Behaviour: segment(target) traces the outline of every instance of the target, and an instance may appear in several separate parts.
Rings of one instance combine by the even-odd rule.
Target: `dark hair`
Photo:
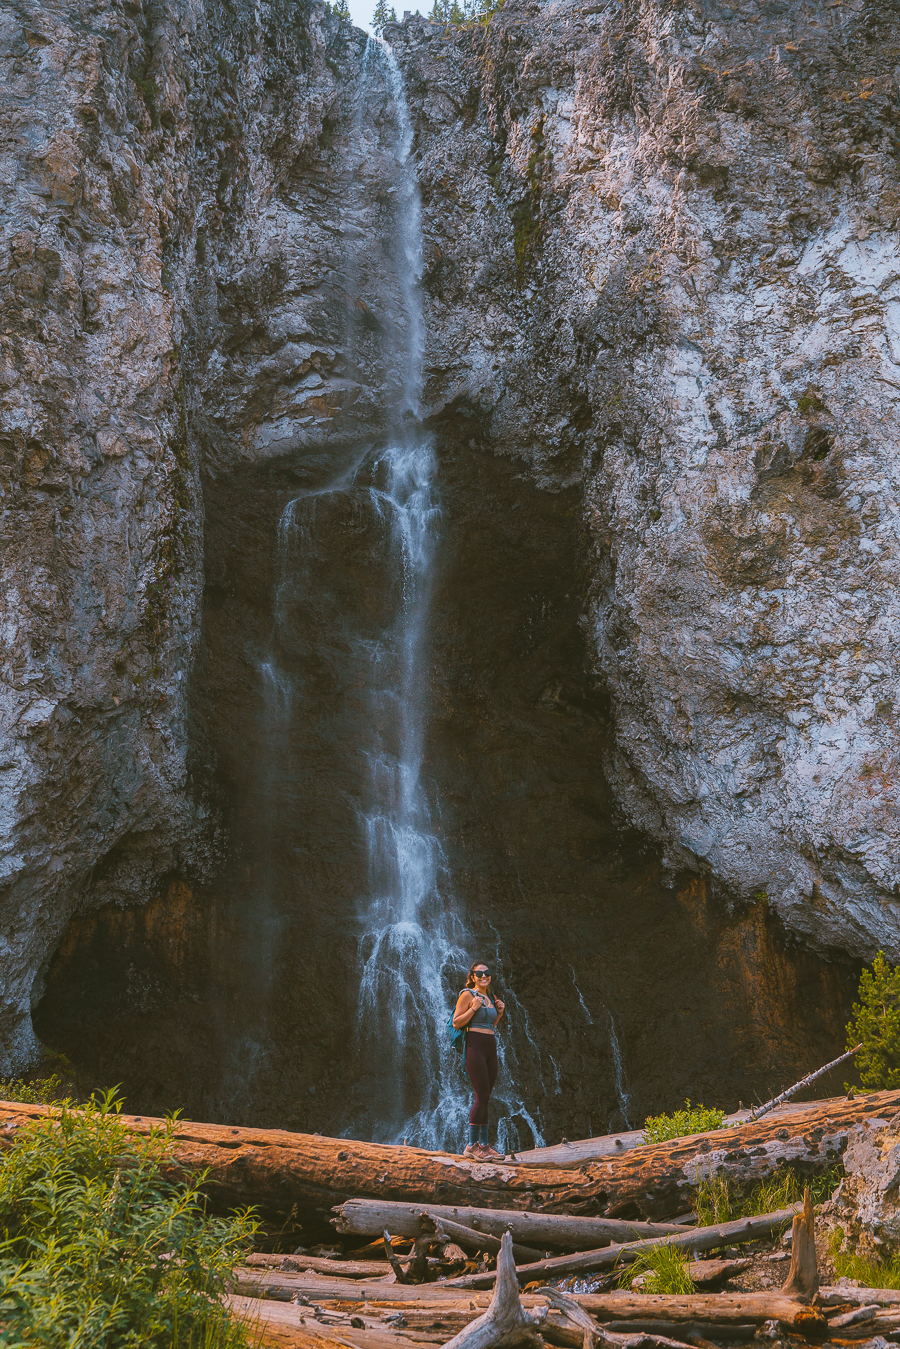
[[[482,959],[476,959],[471,964],[469,968],[465,987],[468,989],[474,988],[474,971],[477,966],[482,965],[486,965],[490,970],[490,962]],[[491,991],[487,994],[494,1002],[498,995],[496,991],[493,987],[493,979]]]

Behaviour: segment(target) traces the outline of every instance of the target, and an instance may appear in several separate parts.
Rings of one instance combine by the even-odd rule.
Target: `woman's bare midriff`
[[[478,1034],[484,1034],[494,1036],[495,1032],[494,1030],[480,1027],[476,1028],[468,1027],[469,1033]]]

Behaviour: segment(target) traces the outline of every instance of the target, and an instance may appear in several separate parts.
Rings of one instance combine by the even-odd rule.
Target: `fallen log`
[[[751,1110],[747,1117],[748,1121],[752,1122],[775,1109],[817,1079],[855,1055],[863,1047],[862,1042],[828,1063],[811,1072],[770,1100]]]
[[[447,1287],[447,1281],[418,1285],[403,1285],[380,1280],[371,1281],[330,1278],[316,1275],[294,1274],[277,1270],[263,1271],[237,1267],[232,1275],[232,1291],[243,1295],[287,1301],[296,1298],[316,1302],[336,1301],[345,1303],[401,1305],[405,1303],[440,1304],[457,1307],[479,1306],[485,1308],[489,1302],[489,1294],[484,1292],[461,1295],[459,1291]]]
[[[875,1314],[863,1321],[838,1326],[836,1321],[829,1322],[829,1332],[834,1329],[836,1338],[840,1340],[851,1339],[870,1340],[879,1335],[893,1334],[900,1329],[900,1312],[895,1311],[877,1310]]]
[[[477,1251],[486,1251],[494,1255],[499,1253],[503,1239],[461,1224],[448,1218],[438,1218],[424,1210],[420,1215],[420,1220],[423,1230],[429,1230],[429,1224],[439,1236],[443,1235],[459,1245]],[[513,1255],[516,1264],[527,1264],[543,1258],[543,1252],[533,1248],[514,1243],[512,1247]]]
[[[645,1145],[645,1133],[640,1129],[576,1140],[563,1139],[561,1143],[540,1148],[520,1151],[509,1157],[519,1164],[570,1169],[578,1168],[587,1160],[621,1156],[625,1151]],[[829,1098],[799,1103],[787,1099],[805,1083],[799,1083],[775,1100],[755,1109],[742,1108],[726,1116],[725,1125],[730,1126],[753,1121],[765,1114],[797,1113],[843,1104],[846,1098]]]
[[[425,1150],[267,1130],[175,1120],[171,1134],[173,1170],[205,1170],[211,1205],[225,1209],[253,1204],[265,1217],[282,1217],[294,1212],[305,1225],[326,1219],[330,1209],[356,1195],[402,1202],[613,1217],[638,1213],[657,1219],[684,1211],[691,1186],[713,1173],[745,1183],[755,1181],[790,1163],[810,1174],[829,1168],[843,1151],[849,1129],[863,1120],[886,1117],[900,1110],[900,1092],[881,1092],[724,1130],[635,1149],[618,1158],[584,1163],[579,1171],[484,1162]],[[0,1102],[0,1142],[12,1143],[20,1127],[59,1112],[55,1107]],[[121,1115],[123,1125],[142,1137],[164,1126],[158,1119]]]
[[[737,1258],[732,1259],[722,1258],[692,1262],[688,1264],[688,1273],[697,1289],[712,1288],[746,1271],[752,1264],[752,1260]]]
[[[708,1343],[713,1337],[717,1342],[724,1339],[735,1340],[750,1340],[755,1338],[759,1328],[756,1324],[730,1323],[710,1323],[691,1321],[677,1324],[677,1331],[692,1344]],[[661,1337],[667,1333],[674,1333],[676,1329],[671,1323],[664,1320],[645,1319],[638,1321],[609,1322],[606,1328],[612,1331],[622,1332],[628,1330],[640,1332],[653,1342],[661,1343]]]
[[[726,1245],[742,1244],[768,1235],[793,1219],[797,1205],[771,1214],[737,1220],[708,1227],[687,1229],[675,1234],[607,1247],[596,1251],[553,1257],[517,1268],[518,1277],[527,1282],[538,1278],[549,1279],[589,1272],[632,1261],[645,1251],[665,1243],[692,1254]],[[444,1286],[460,1288],[488,1288],[495,1275],[488,1271],[446,1280]]]
[[[231,1313],[250,1329],[250,1342],[255,1346],[271,1346],[275,1349],[344,1349],[413,1349],[417,1345],[429,1344],[442,1345],[447,1337],[445,1328],[438,1327],[431,1331],[421,1327],[412,1334],[405,1333],[406,1329],[377,1323],[354,1327],[347,1318],[339,1324],[326,1324],[311,1316],[309,1309],[278,1302],[265,1302],[233,1295],[227,1299]]]
[[[368,1260],[364,1261],[331,1259],[298,1255],[252,1253],[245,1257],[244,1264],[249,1267],[279,1270],[286,1272],[313,1272],[329,1276],[356,1279],[386,1276],[388,1269],[385,1260]]]
[[[412,1205],[386,1201],[355,1198],[337,1207],[333,1224],[340,1233],[364,1236],[379,1233],[386,1227],[397,1235],[416,1237],[420,1230],[420,1216],[424,1212],[438,1221],[460,1224],[468,1229],[500,1239],[506,1230],[510,1230],[514,1242],[530,1242],[536,1245],[583,1251],[619,1242],[683,1232],[684,1228],[675,1224],[659,1224],[508,1210],[426,1204]]]
[[[786,1326],[793,1326],[799,1317],[805,1322],[811,1311],[804,1304],[776,1293],[712,1294],[700,1293],[686,1295],[616,1293],[575,1295],[581,1307],[602,1322],[664,1321],[670,1325],[695,1321],[718,1325],[733,1323],[758,1325],[772,1319]],[[819,1320],[824,1327],[824,1318],[819,1315]]]
[[[820,1286],[816,1304],[825,1307],[833,1307],[848,1304],[893,1306],[900,1307],[900,1289],[870,1288],[839,1285],[841,1286]]]
[[[497,1261],[497,1272],[493,1297],[487,1312],[462,1330],[448,1342],[446,1349],[505,1349],[509,1346],[524,1344],[543,1349],[543,1343],[539,1331],[547,1313],[526,1311],[522,1305],[515,1270],[511,1236],[507,1232],[502,1239],[500,1252]]]

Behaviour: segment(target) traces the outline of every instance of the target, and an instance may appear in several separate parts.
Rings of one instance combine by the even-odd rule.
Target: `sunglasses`
[[[484,970],[477,970],[473,971],[474,977],[490,977],[490,971],[486,969]]]

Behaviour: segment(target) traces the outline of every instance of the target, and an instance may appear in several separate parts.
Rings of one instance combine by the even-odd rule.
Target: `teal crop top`
[[[498,1019],[498,1013],[493,1003],[486,1005],[482,996],[481,1005],[467,1025],[467,1029],[482,1030],[493,1030]],[[471,993],[473,989],[466,990]]]

